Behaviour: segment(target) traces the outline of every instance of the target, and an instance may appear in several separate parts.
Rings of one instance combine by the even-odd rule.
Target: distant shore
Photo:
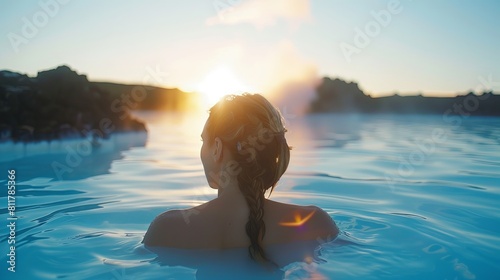
[[[129,131],[138,131],[147,132],[145,123],[133,118],[127,108],[120,110],[122,101],[113,97],[110,93],[89,82],[85,75],[79,75],[66,66],[61,66],[55,69],[39,72],[35,78],[9,71],[0,71],[0,141],[28,142],[49,141],[56,139],[85,137],[95,139],[108,137],[112,132]]]
[[[35,78],[26,75],[5,70],[0,72],[0,142],[11,140],[15,142],[50,141],[56,139],[79,138],[84,137],[93,139],[106,138],[113,132],[128,131],[138,131],[147,132],[145,123],[132,117],[130,110],[148,110],[191,111],[195,106],[198,96],[194,93],[187,93],[177,89],[168,89],[145,85],[129,85],[106,82],[90,82],[85,75],[80,75],[66,66],[60,66],[55,69],[39,72]],[[473,116],[500,116],[500,96],[490,91],[479,94],[471,92],[451,97],[402,96],[398,95],[374,98],[364,93],[356,83],[325,77],[317,87],[315,96],[310,104],[305,104],[310,114],[319,113],[362,113],[375,114],[379,113],[398,114],[440,114],[446,117],[456,115],[464,117]]]
[[[440,114],[444,116],[458,115],[466,117],[473,115],[476,116],[500,116],[500,95],[496,94],[491,91],[485,92],[478,94],[471,92],[453,97],[425,97],[421,95],[415,96],[403,96],[397,95],[375,98],[366,95],[359,87],[357,83],[344,81],[340,79],[332,79],[325,76],[316,90],[316,96],[309,108],[309,113],[344,113],[348,112],[365,113],[417,114]]]

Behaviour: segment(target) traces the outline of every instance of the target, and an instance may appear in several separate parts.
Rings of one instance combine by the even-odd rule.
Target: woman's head
[[[250,209],[250,214],[246,229],[251,242],[250,251],[251,256],[256,259],[266,259],[265,254],[261,246],[261,242],[265,233],[265,225],[263,221],[263,210],[264,194],[268,189],[272,191],[278,181],[288,167],[290,152],[290,148],[287,143],[284,135],[286,131],[281,114],[269,101],[259,94],[228,95],[210,109],[210,114],[203,132],[204,143],[201,152],[201,157],[209,184],[214,188],[224,188],[224,180],[217,181],[222,172],[228,172],[236,178],[238,186],[245,198]],[[214,163],[211,157],[216,157],[220,158],[223,153],[227,162],[226,170],[220,170],[222,165]]]
[[[274,188],[277,182],[288,167],[290,153],[290,149],[286,141],[285,135],[286,130],[280,113],[269,101],[259,94],[227,95],[209,110],[210,114],[204,129],[204,145],[211,146],[215,145],[222,146],[221,151],[228,151],[233,163],[239,166],[230,166],[245,178],[245,173],[256,173],[263,183],[265,190]],[[205,154],[202,147],[201,155],[206,171],[217,172],[220,170],[209,170],[211,160],[203,160],[211,156]],[[215,177],[207,174],[209,182]],[[211,186],[215,188],[221,187],[219,185]]]

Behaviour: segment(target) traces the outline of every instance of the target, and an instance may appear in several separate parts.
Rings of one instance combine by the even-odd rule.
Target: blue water
[[[334,241],[325,244],[304,262],[285,261],[280,270],[260,269],[246,259],[246,251],[238,249],[223,252],[174,250],[151,252],[140,243],[153,217],[166,210],[190,207],[214,198],[216,193],[207,186],[199,157],[200,134],[206,115],[197,117],[168,113],[152,113],[140,112],[139,116],[148,122],[149,135],[131,133],[116,135],[97,146],[80,139],[26,145],[7,143],[0,143],[0,180],[2,187],[0,205],[0,279],[195,279],[317,279],[500,279],[500,118],[469,117],[449,124],[439,116],[391,116],[321,115],[304,117],[288,116],[288,142],[294,146],[289,169],[270,198],[283,202],[319,206],[326,210],[338,224],[342,234]],[[16,169],[16,273],[8,272],[7,183],[8,169]],[[275,254],[285,258],[291,254],[286,248],[274,248]],[[53,165],[66,168],[54,170]]]

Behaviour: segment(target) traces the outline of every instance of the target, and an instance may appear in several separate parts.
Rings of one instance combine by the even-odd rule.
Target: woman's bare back
[[[249,241],[245,229],[248,218],[248,208],[241,204],[237,207],[227,208],[227,202],[217,198],[211,201],[196,207],[184,210],[176,210],[168,211],[158,216],[151,225],[144,239],[144,243],[149,246],[164,246],[176,248],[209,249],[222,249],[248,247]],[[266,199],[264,205],[264,221],[266,230],[263,242],[263,246],[310,240],[332,240],[338,235],[338,229],[328,214],[316,206],[301,206],[281,203]]]

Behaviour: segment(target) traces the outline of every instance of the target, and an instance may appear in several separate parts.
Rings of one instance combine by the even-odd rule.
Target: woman
[[[227,96],[210,109],[210,114],[201,135],[203,143],[200,154],[206,176],[210,187],[218,190],[218,197],[197,207],[185,210],[173,210],[162,213],[152,222],[144,238],[145,245],[192,249],[222,249],[248,247],[250,256],[255,260],[264,262],[271,261],[266,253],[266,247],[276,244],[316,240],[332,240],[338,235],[338,228],[327,213],[315,206],[301,206],[277,202],[264,198],[267,190],[270,194],[289,165],[290,148],[284,135],[286,131],[279,111],[262,96],[258,94],[245,94],[238,96]]]

